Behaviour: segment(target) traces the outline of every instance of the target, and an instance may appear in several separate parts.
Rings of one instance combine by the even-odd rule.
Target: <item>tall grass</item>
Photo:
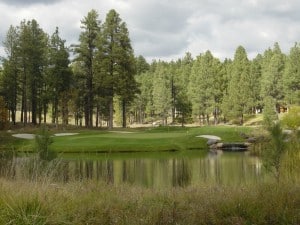
[[[0,212],[1,224],[116,224],[120,225],[125,224],[139,225],[148,224],[263,224],[300,224],[300,218],[300,185],[283,185],[263,184],[254,186],[232,187],[220,187],[208,185],[156,190],[123,185],[118,187],[102,183],[88,182],[74,182],[63,184],[25,182],[1,180],[0,192],[1,196]]]

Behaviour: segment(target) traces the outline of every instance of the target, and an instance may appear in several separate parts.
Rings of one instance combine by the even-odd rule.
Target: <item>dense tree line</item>
[[[135,60],[129,37],[129,33],[125,22],[123,22],[115,10],[110,10],[106,16],[104,23],[100,23],[98,12],[92,9],[81,22],[82,31],[79,38],[79,44],[72,45],[70,49],[66,47],[65,42],[60,36],[58,27],[51,36],[44,32],[36,20],[22,21],[18,27],[9,27],[4,45],[7,55],[3,60],[3,71],[1,77],[1,94],[4,98],[10,113],[10,119],[13,123],[17,123],[16,112],[21,111],[20,121],[25,125],[29,123],[36,124],[46,122],[47,115],[51,114],[53,124],[68,124],[69,116],[73,115],[77,125],[82,124],[82,117],[86,127],[98,126],[101,121],[107,121],[108,127],[113,128],[114,105],[118,103],[121,107],[123,118],[123,126],[126,126],[127,107],[133,100],[139,89],[134,78],[135,72]],[[70,63],[70,50],[74,53],[75,59]],[[96,123],[92,120],[96,117]]]
[[[242,124],[246,114],[253,114],[263,109],[267,104],[269,108],[280,110],[279,106],[300,105],[300,47],[297,42],[291,49],[288,55],[282,53],[278,43],[253,59],[248,59],[246,50],[241,46],[237,47],[234,58],[222,61],[214,56],[210,51],[199,54],[194,60],[189,52],[184,57],[172,62],[156,61],[148,63],[143,56],[135,57],[126,24],[115,10],[111,10],[107,13],[105,21],[101,22],[97,11],[91,10],[81,21],[81,31],[78,44],[67,47],[57,27],[52,35],[46,34],[35,20],[21,22],[19,26],[9,28],[4,44],[6,56],[2,61],[2,68],[0,78],[0,93],[9,112],[10,121],[14,123],[19,122],[16,113],[20,112],[20,121],[25,125],[29,123],[36,124],[49,122],[47,116],[51,115],[51,124],[68,124],[71,116],[75,121],[76,125],[84,125],[90,127],[105,125],[110,128],[117,122],[124,127],[129,123],[141,123],[161,121],[162,124],[175,123],[185,124],[190,122],[211,123],[217,124],[221,121],[235,120]],[[74,56],[70,61],[70,51]]]
[[[252,60],[248,59],[247,53],[244,47],[238,45],[233,59],[226,59],[222,62],[209,51],[202,53],[193,59],[188,52],[185,57],[174,62],[153,61],[145,71],[141,71],[137,74],[136,79],[141,86],[141,92],[136,99],[134,103],[136,115],[135,121],[144,122],[154,121],[160,118],[162,123],[166,123],[166,118],[169,118],[169,123],[179,122],[184,123],[190,121],[199,122],[203,124],[213,123],[216,124],[222,121],[227,121],[232,120],[243,125],[245,115],[254,114],[262,111],[265,106],[271,107],[272,111],[277,112],[292,105],[300,105],[300,47],[297,42],[290,50],[290,53],[286,56],[281,50],[278,43],[275,43],[273,48],[267,49],[263,54],[259,54]]]

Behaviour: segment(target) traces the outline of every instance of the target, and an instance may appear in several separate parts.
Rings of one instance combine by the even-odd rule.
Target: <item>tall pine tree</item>
[[[98,61],[97,67],[98,75],[98,86],[99,94],[105,97],[108,101],[109,115],[108,128],[113,129],[114,103],[114,97],[118,96],[121,100],[122,103],[123,127],[126,126],[126,105],[132,101],[134,96],[138,89],[137,84],[134,78],[135,70],[135,63],[134,56],[129,37],[128,30],[125,23],[121,19],[118,13],[113,9],[108,12],[102,28],[102,32],[98,42],[98,53],[97,57]]]
[[[85,83],[83,92],[84,96],[84,107],[85,127],[92,127],[93,125],[94,98],[94,93],[95,65],[96,43],[100,34],[100,22],[98,18],[99,16],[96,10],[91,10],[87,15],[81,22],[81,27],[83,30],[80,35],[79,39],[80,43],[79,45],[75,47],[75,51],[77,54],[77,58],[75,59],[81,63],[82,68],[84,72],[84,83]]]
[[[289,56],[287,58],[286,66],[284,71],[283,78],[283,87],[285,98],[288,104],[300,104],[300,47],[299,43],[296,43],[290,50]]]
[[[248,112],[250,107],[248,103],[252,101],[251,99],[250,101],[251,95],[250,96],[251,91],[250,80],[251,79],[250,72],[250,63],[247,57],[246,50],[240,45],[236,50],[233,61],[232,66],[231,73],[231,77],[228,88],[227,101],[231,110],[230,111],[231,115],[240,119],[240,124],[243,124],[244,120],[244,114]]]

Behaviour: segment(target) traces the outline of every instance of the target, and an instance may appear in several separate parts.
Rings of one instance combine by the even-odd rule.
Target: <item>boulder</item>
[[[247,140],[248,143],[254,143],[258,140],[254,137],[249,137]]]
[[[208,143],[206,144],[210,146],[215,144],[218,143],[218,140],[214,139],[210,139],[206,142]]]

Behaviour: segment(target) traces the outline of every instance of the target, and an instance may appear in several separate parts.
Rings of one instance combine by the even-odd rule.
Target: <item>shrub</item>
[[[299,128],[300,126],[300,106],[294,106],[290,108],[288,113],[285,114],[282,119],[282,124],[286,126],[287,128],[295,130]]]
[[[46,126],[42,126],[42,127],[38,135],[36,135],[35,140],[35,149],[38,154],[40,159],[44,160],[48,160],[48,161],[53,159],[56,158],[56,153],[50,149],[50,146],[53,142],[53,140]]]

